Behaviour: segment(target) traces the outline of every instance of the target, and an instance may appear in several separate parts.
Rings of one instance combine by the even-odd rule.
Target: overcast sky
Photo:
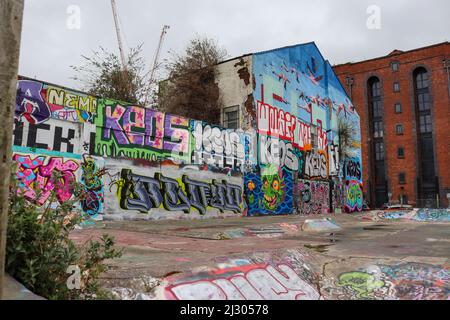
[[[152,63],[163,24],[170,25],[163,47],[161,60],[168,57],[168,50],[181,51],[195,34],[216,38],[227,50],[230,57],[306,42],[315,41],[326,59],[335,64],[367,59],[385,55],[395,49],[406,50],[450,40],[450,0],[251,0],[116,0],[120,18],[125,49],[143,42],[145,55],[148,59],[148,66]],[[71,87],[76,89],[80,85],[69,78],[74,75],[70,65],[79,65],[82,61],[80,54],[89,55],[90,51],[101,46],[118,53],[118,48],[110,0],[25,0],[25,4],[19,74]],[[376,17],[366,12],[371,5],[376,5],[381,9],[380,29],[368,29],[367,24],[368,17]],[[79,29],[76,23],[76,14],[67,12],[70,5],[76,5],[80,10]]]

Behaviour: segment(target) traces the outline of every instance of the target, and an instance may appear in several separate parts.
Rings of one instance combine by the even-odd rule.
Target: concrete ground
[[[311,271],[315,276],[307,277],[310,284],[318,294],[309,297],[327,299],[450,299],[450,224],[445,222],[421,222],[406,220],[368,220],[369,213],[356,214],[335,214],[327,216],[298,216],[241,217],[222,219],[147,221],[104,221],[94,227],[74,231],[72,237],[78,244],[107,232],[115,237],[117,246],[125,248],[123,256],[110,262],[111,269],[103,276],[104,286],[115,290],[120,299],[167,298],[167,288],[179,283],[181,278],[200,280],[196,274],[217,269],[231,261],[244,260],[254,262],[275,264],[274,256],[283,263],[288,260],[301,279],[305,279],[304,271]],[[306,231],[305,220],[330,218],[341,228],[322,230],[312,227],[313,231]],[[190,293],[193,298],[203,298],[200,293]]]

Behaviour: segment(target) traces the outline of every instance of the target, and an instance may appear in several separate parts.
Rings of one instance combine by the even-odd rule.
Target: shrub
[[[99,241],[89,241],[78,247],[69,237],[70,232],[83,220],[82,214],[74,210],[75,205],[82,195],[82,186],[75,182],[70,185],[75,198],[60,205],[56,200],[56,194],[54,191],[42,207],[27,200],[23,194],[14,174],[10,189],[10,203],[8,221],[6,257],[6,271],[33,292],[48,299],[103,299],[112,298],[109,294],[101,289],[99,283],[99,275],[106,270],[105,260],[120,257],[122,252],[114,248],[114,239],[106,234],[101,237]],[[67,283],[71,275],[68,271],[70,266],[77,266],[79,271],[79,282],[75,289],[70,289]],[[56,171],[52,177],[55,186],[62,180]],[[35,197],[39,198],[40,192],[38,191]]]

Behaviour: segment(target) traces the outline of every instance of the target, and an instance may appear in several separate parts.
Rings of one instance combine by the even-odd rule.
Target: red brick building
[[[449,206],[450,186],[450,43],[446,42],[409,51],[396,50],[386,56],[359,62],[335,66],[334,70],[351,98],[361,118],[362,139],[363,171],[366,198],[372,207],[380,207],[391,199],[391,203],[407,203],[420,207],[434,206],[445,207]]]

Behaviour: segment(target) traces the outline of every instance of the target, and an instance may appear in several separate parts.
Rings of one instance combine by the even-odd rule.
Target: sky
[[[143,42],[143,53],[148,65],[152,65],[162,28],[166,23],[170,27],[163,44],[160,61],[170,58],[169,51],[182,52],[189,40],[198,35],[216,39],[227,51],[230,58],[249,53],[267,50],[285,46],[314,41],[324,56],[332,64],[354,62],[386,55],[395,49],[409,50],[450,40],[450,0],[293,0],[229,0],[223,1],[207,0],[116,0],[120,21],[120,25],[125,51]],[[118,54],[118,46],[110,0],[25,0],[19,68],[19,74],[77,89],[82,85],[71,78],[75,75],[70,66],[83,64],[82,55],[89,55],[101,46]]]

